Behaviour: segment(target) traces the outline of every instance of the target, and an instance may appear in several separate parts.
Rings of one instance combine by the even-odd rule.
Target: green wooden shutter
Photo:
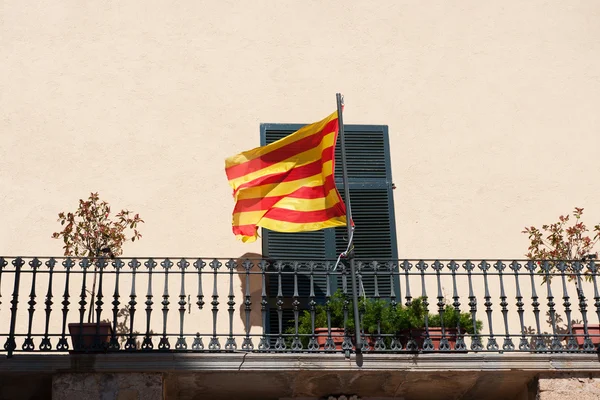
[[[351,205],[355,227],[354,240],[355,256],[357,260],[386,262],[391,259],[397,259],[397,249],[392,186],[391,164],[387,126],[347,125],[345,131],[348,178],[350,189]],[[390,295],[392,283],[396,285],[396,295],[398,291],[398,282],[389,276],[378,275],[379,294],[386,297]],[[335,236],[336,254],[347,249],[347,232],[345,228],[335,228]],[[344,189],[342,179],[340,146],[338,146],[336,156],[336,184],[345,201]],[[363,275],[363,287],[368,297],[374,294],[374,276],[366,269]]]

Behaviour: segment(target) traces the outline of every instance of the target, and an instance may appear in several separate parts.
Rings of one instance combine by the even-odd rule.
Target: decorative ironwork
[[[594,260],[493,260],[355,260],[360,299],[360,318],[355,322],[352,310],[348,265],[343,262],[334,270],[335,260],[277,260],[177,258],[175,263],[169,259],[139,259],[0,257],[0,287],[13,289],[8,308],[5,294],[3,306],[7,323],[0,327],[0,340],[6,355],[24,352],[66,352],[72,349],[72,343],[88,343],[84,351],[156,351],[335,352],[347,354],[356,350],[353,324],[359,324],[363,352],[385,353],[441,352],[595,352],[600,342],[600,291],[598,287],[598,267]],[[400,321],[419,303],[424,313],[416,326]],[[81,328],[69,339],[68,324],[87,326],[91,316],[95,328],[85,332]],[[145,290],[144,313],[138,316],[138,290]],[[212,287],[210,307],[205,307],[205,286],[208,282]],[[162,286],[160,309],[155,308],[154,292]],[[99,326],[110,325],[110,333],[100,332]],[[77,305],[72,307],[71,295],[77,297]],[[130,292],[123,302],[121,290]],[[171,302],[171,293],[177,293],[175,302]],[[60,311],[52,309],[60,303]]]

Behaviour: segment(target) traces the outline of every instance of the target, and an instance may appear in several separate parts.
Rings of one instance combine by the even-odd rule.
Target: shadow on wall
[[[293,296],[295,284],[297,286],[299,306],[300,311],[308,309],[310,300],[314,299],[317,304],[323,304],[325,300],[326,277],[322,274],[314,277],[314,283],[313,287],[314,297],[310,297],[311,289],[310,275],[306,271],[300,272],[296,275],[296,283],[291,267],[290,263],[284,263],[283,269],[288,273],[283,273],[280,280],[277,274],[267,274],[265,278],[266,291],[268,304],[267,311],[274,306],[279,284],[281,284],[283,313],[282,318],[283,330],[293,322]],[[237,275],[240,281],[242,297],[239,302],[239,316],[246,330],[255,327],[263,328],[261,307],[262,295],[262,275],[257,263],[264,259],[272,263],[272,259],[265,258],[261,254],[248,252],[236,259]],[[246,320],[245,300],[248,294],[251,302],[249,327]],[[252,263],[251,273],[247,275],[244,264],[247,259]],[[249,293],[246,292],[249,286]],[[269,324],[269,318],[266,323]]]
[[[243,322],[245,330],[254,327],[262,327],[261,301],[262,299],[262,279],[257,263],[264,258],[261,254],[248,252],[239,257],[236,261],[238,274],[237,275],[240,280],[241,290],[243,297],[239,303],[239,314],[240,318]],[[250,296],[251,306],[250,319],[249,317],[250,326],[247,326],[245,302],[247,294]],[[253,264],[250,275],[246,274],[244,262],[249,259]],[[247,293],[247,283],[249,283],[250,293]]]

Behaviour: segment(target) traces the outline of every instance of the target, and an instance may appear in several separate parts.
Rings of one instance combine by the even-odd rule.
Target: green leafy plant
[[[330,318],[332,328],[338,328],[343,327],[344,313],[344,309],[345,295],[340,291],[336,291],[331,297],[329,302]],[[298,322],[298,333],[306,335],[313,334],[311,313],[309,310],[305,310],[300,314]],[[326,305],[315,305],[315,328],[322,328],[327,327],[327,309]],[[295,329],[293,325],[294,321],[290,321],[292,325],[291,327],[287,329],[286,333],[295,333]],[[349,303],[349,318],[351,313],[351,303]]]
[[[529,260],[536,260],[540,268],[539,272],[545,274],[543,260],[547,261],[550,274],[556,272],[561,262],[563,262],[570,280],[575,278],[576,272],[573,268],[573,261],[581,261],[591,256],[597,258],[598,252],[594,249],[600,238],[600,224],[595,225],[591,230],[581,221],[584,209],[576,207],[572,213],[572,220],[569,214],[560,216],[557,222],[543,225],[539,229],[533,226],[524,228],[522,233],[527,234],[530,242],[526,256]],[[585,278],[590,279],[589,271],[584,271]]]
[[[457,328],[459,325],[461,332],[470,334],[479,333],[483,326],[482,321],[478,320],[476,322],[476,332],[475,331],[471,314],[467,312],[460,312],[450,305],[446,305],[444,309],[443,318],[444,327],[448,329]],[[428,322],[430,327],[440,327],[442,319],[440,313],[430,313]]]
[[[412,300],[410,306],[400,306],[403,308],[399,312],[402,323],[396,327],[400,330],[413,329],[424,329],[425,325],[425,315],[427,314],[428,327],[441,327],[443,322],[443,326],[447,329],[452,329],[460,326],[462,332],[473,334],[475,331],[471,314],[467,312],[460,312],[450,305],[446,303],[443,314],[431,311],[426,313],[424,303],[424,297],[419,297]],[[481,321],[477,320],[475,325],[478,333],[482,329],[483,325]]]
[[[87,257],[93,264],[98,258],[105,257],[113,258],[122,255],[124,243],[129,240],[133,242],[140,239],[143,235],[137,230],[138,225],[144,222],[139,215],[127,210],[121,210],[112,219],[110,205],[105,201],[100,200],[98,193],[91,193],[87,200],[80,199],[78,208],[73,212],[62,212],[58,213],[58,219],[63,229],[52,234],[52,238],[63,240],[64,256]],[[91,291],[92,299],[89,304],[88,322],[93,322],[93,307],[95,292],[97,272],[97,267],[95,264]]]
[[[467,312],[460,312],[447,303],[444,308],[443,316],[439,313],[426,311],[423,297],[417,297],[411,301],[410,305],[394,304],[388,300],[368,298],[359,298],[359,308],[361,315],[361,329],[366,336],[386,335],[385,339],[386,345],[390,344],[391,336],[403,336],[408,331],[419,331],[425,328],[425,316],[430,328],[441,326],[442,318],[446,329],[453,329],[460,325],[461,332],[471,334],[480,332],[484,324],[478,319],[474,328],[471,314]],[[329,304],[329,310],[331,321],[331,328],[344,328],[344,302],[348,301],[348,317],[346,325],[346,331],[349,336],[354,336],[354,322],[351,299],[347,299],[341,291],[337,291],[331,298]],[[310,311],[305,311],[298,317],[298,332],[302,336],[302,342],[305,347],[308,343],[308,337],[313,334]],[[327,328],[327,309],[325,305],[316,305],[315,310],[315,328]],[[289,336],[287,344],[291,343],[291,336],[295,334],[294,321],[289,321],[291,326],[285,331]]]
[[[429,327],[440,327],[442,319],[439,313],[426,312],[422,297],[412,299],[410,306],[405,306],[401,304],[393,304],[387,300],[367,298],[360,298],[359,303],[362,321],[362,329],[366,335],[373,335],[379,333],[387,335],[394,335],[409,329],[425,329],[425,318],[427,314]],[[450,305],[445,305],[443,316],[444,327],[451,329],[460,326],[462,333],[475,333],[471,314],[467,312],[460,312]],[[337,291],[330,299],[330,315],[332,328],[343,328],[343,309],[345,298],[341,291]],[[298,334],[312,335],[311,311],[304,311],[299,318]],[[315,328],[322,328],[327,327],[327,313],[325,305],[317,305],[315,312]],[[351,336],[354,332],[354,322],[351,301],[349,298],[348,316],[346,329]],[[477,319],[475,326],[478,332],[482,329],[483,323]],[[294,327],[290,327],[286,333],[294,334]]]

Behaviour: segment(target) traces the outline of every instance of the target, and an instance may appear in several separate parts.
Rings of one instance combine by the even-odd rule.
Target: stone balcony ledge
[[[75,355],[61,354],[19,354],[10,359],[0,358],[0,373],[17,372],[42,372],[46,373],[69,372],[161,372],[228,371],[379,371],[383,370],[424,372],[429,371],[507,371],[566,372],[581,371],[600,372],[600,360],[597,354],[579,354],[559,353],[535,354],[511,353],[423,354],[367,354],[363,356],[362,365],[358,367],[354,353],[349,360],[341,354],[301,354],[247,353],[243,352],[229,353],[128,353],[122,352],[111,354],[79,354]]]
[[[12,359],[0,358],[0,387],[8,398],[22,400],[34,398],[50,398],[50,392],[58,399],[79,399],[97,392],[99,387],[121,382],[128,387],[133,382],[140,382],[140,393],[149,384],[161,383],[157,390],[167,399],[191,400],[196,399],[226,400],[231,399],[259,400],[300,399],[318,400],[333,394],[355,394],[365,400],[380,399],[448,399],[531,400],[545,387],[559,381],[582,386],[573,389],[572,394],[595,389],[594,396],[600,392],[595,386],[600,380],[600,363],[597,354],[550,353],[538,354],[511,353],[421,354],[364,354],[362,366],[357,365],[355,355],[346,360],[342,354],[272,353],[119,353],[110,354],[16,354]]]

